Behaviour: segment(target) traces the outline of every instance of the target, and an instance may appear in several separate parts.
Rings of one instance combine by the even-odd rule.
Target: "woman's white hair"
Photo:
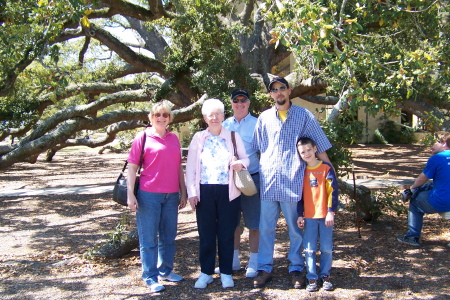
[[[212,98],[210,99],[205,100],[202,106],[202,115],[205,116],[209,115],[215,110],[220,110],[221,113],[224,113],[224,105],[222,101],[218,99]]]

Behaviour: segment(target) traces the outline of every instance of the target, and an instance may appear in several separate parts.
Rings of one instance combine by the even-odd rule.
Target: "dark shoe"
[[[259,270],[258,273],[257,277],[254,279],[253,283],[255,288],[259,288],[264,287],[266,283],[270,282],[272,279],[272,274],[264,271]]]
[[[328,276],[324,276],[322,279],[322,288],[326,291],[331,291],[333,290],[333,286],[330,280],[330,277]]]
[[[418,237],[412,237],[402,236],[398,236],[397,239],[399,242],[407,244],[415,247],[419,247],[420,246],[419,239]]]
[[[308,281],[308,286],[307,284],[306,290],[310,292],[318,291],[318,289],[317,280],[312,279]]]
[[[406,202],[410,200],[413,194],[414,193],[410,190],[412,189],[405,189],[404,191],[400,193],[401,198],[402,202]]]
[[[292,283],[294,287],[294,288],[298,289],[302,288],[305,284],[305,280],[300,271],[293,271],[292,273],[291,271],[292,279]]]

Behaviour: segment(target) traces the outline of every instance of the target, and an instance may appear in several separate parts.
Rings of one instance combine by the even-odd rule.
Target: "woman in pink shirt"
[[[216,251],[216,242],[218,246],[219,262],[222,284],[224,288],[234,287],[234,283],[232,279],[232,263],[234,248],[234,231],[237,226],[240,201],[240,192],[236,187],[233,180],[233,170],[238,171],[249,166],[249,159],[246,153],[244,145],[238,133],[236,133],[236,144],[239,160],[234,160],[234,150],[230,131],[222,126],[224,119],[224,105],[219,99],[207,99],[202,106],[202,113],[205,121],[208,125],[207,129],[196,133],[190,143],[186,166],[186,182],[189,201],[192,209],[196,211],[197,222],[200,244],[200,251],[199,255],[201,268],[201,273],[195,284],[195,288],[204,288],[213,281],[212,275],[214,271]]]
[[[149,119],[152,126],[138,133],[133,142],[128,159],[128,207],[136,212],[136,218],[139,237],[140,253],[142,264],[142,277],[152,292],[159,292],[164,290],[164,286],[157,279],[175,282],[184,278],[172,272],[173,268],[175,251],[175,239],[177,232],[177,225],[178,209],[184,208],[186,204],[186,190],[181,162],[180,144],[177,136],[166,129],[168,125],[173,118],[170,106],[167,99],[153,105],[149,115]],[[140,186],[136,197],[133,192],[136,175],[140,162],[141,147],[144,147],[143,161],[140,179]],[[145,134],[145,144],[141,145]]]

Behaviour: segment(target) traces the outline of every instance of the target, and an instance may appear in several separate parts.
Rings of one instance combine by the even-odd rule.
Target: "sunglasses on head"
[[[275,93],[279,91],[283,91],[287,89],[287,88],[286,86],[282,86],[278,88],[272,88],[270,91]]]
[[[157,118],[162,116],[164,118],[169,118],[170,114],[169,116],[169,113],[161,113],[163,114],[159,113],[156,113],[153,115]]]
[[[236,98],[231,100],[233,101],[231,102],[236,103],[240,103],[238,102],[242,103],[246,103],[249,99],[245,98],[246,99],[238,99]]]

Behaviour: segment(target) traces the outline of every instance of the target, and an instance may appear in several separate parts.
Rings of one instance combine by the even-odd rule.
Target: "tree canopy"
[[[362,105],[372,114],[382,111],[388,114],[398,114],[400,109],[416,114],[433,130],[449,129],[449,5],[447,1],[407,0],[393,1],[314,1],[292,0],[277,1],[147,0],[104,0],[32,1],[0,1],[0,141],[12,141],[0,144],[0,170],[25,159],[31,162],[40,154],[46,151],[48,159],[61,148],[78,145],[95,147],[108,144],[116,138],[117,133],[142,127],[147,118],[149,103],[167,99],[174,104],[174,123],[181,123],[197,118],[202,101],[208,97],[228,98],[233,87],[244,87],[253,94],[252,109],[256,115],[271,104],[266,87],[281,61],[293,55],[296,62],[295,70],[287,76],[293,89],[292,97],[299,97],[318,104],[336,105],[331,120],[341,118]],[[79,133],[84,130],[106,132],[103,138],[87,139]]]

